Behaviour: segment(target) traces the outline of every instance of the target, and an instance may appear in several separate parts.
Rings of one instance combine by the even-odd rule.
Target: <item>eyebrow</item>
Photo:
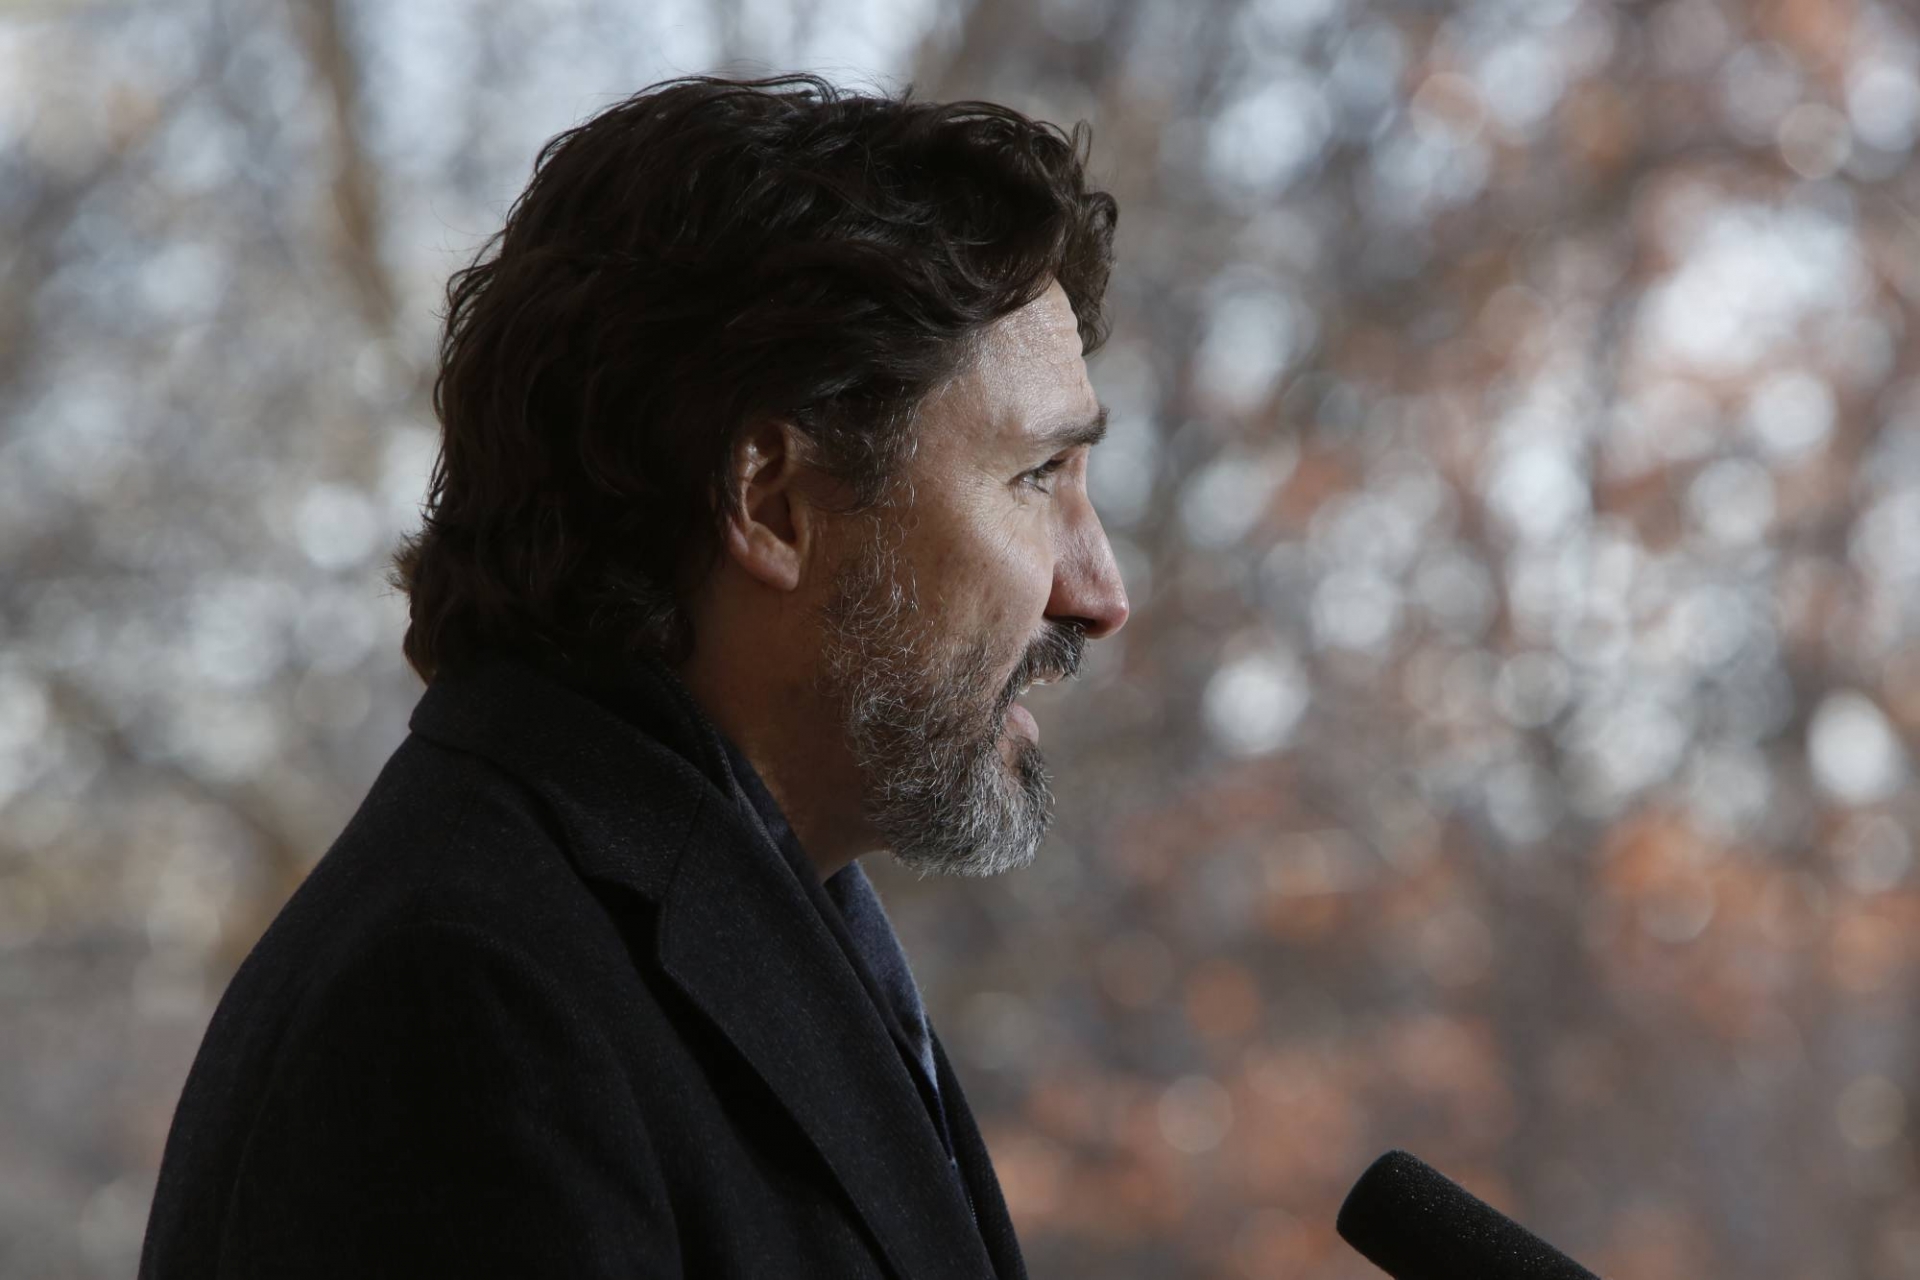
[[[1028,442],[1033,448],[1051,453],[1080,446],[1091,447],[1098,444],[1107,434],[1109,408],[1103,404],[1092,417],[1084,421],[1057,426],[1035,434]]]

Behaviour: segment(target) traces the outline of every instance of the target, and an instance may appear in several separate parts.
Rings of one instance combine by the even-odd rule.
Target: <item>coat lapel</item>
[[[897,1274],[914,1279],[991,1277],[994,1268],[914,1083],[869,994],[775,849],[752,850],[744,822],[717,805],[705,808],[663,907],[660,939],[662,967],[755,1068],[814,1144],[861,1214]]]
[[[1028,1280],[1014,1227],[983,1138],[938,1035],[929,1028],[940,1091],[945,1098],[956,1160],[969,1187],[978,1221],[978,1232],[990,1254],[998,1280]]]
[[[780,852],[748,822],[724,787],[730,776],[716,735],[671,676],[652,671],[618,693],[621,715],[527,665],[496,660],[434,682],[414,714],[413,726],[421,735],[489,758],[531,787],[553,813],[582,876],[624,886],[661,905],[657,955],[662,968],[753,1067],[817,1149],[902,1280],[974,1280],[1025,1275],[1004,1265],[1005,1249],[996,1242],[993,1256],[974,1220],[915,1085],[871,997]],[[950,1112],[964,1112],[957,1085],[941,1059]],[[961,1161],[985,1165],[977,1131],[962,1117],[976,1150]],[[1006,1214],[995,1187],[990,1198],[1002,1222]],[[969,1169],[969,1184],[981,1200],[977,1172]]]

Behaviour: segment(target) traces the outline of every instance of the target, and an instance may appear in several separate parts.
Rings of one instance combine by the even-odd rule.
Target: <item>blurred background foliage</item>
[[[383,582],[384,557],[413,522],[435,444],[428,389],[442,281],[500,221],[546,136],[667,74],[801,69],[1096,123],[1096,170],[1122,203],[1115,340],[1092,367],[1115,420],[1093,480],[1137,607],[1079,684],[1038,697],[1063,800],[1058,830],[1032,871],[988,883],[924,883],[874,867],[982,1118],[1036,1276],[1362,1277],[1331,1229],[1338,1197],[1378,1150],[1411,1147],[1614,1278],[1920,1276],[1920,1186],[1912,1134],[1916,921],[1911,760],[1920,728],[1920,392],[1912,330],[1920,288],[1920,25],[1904,6],[1870,0],[691,0],[170,0],[167,4],[6,0],[0,28],[0,1273],[23,1278],[130,1274],[172,1104],[222,984],[401,738],[418,687],[398,655],[405,608]]]

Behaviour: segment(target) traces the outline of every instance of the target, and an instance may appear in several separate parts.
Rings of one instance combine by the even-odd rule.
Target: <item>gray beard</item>
[[[876,538],[843,569],[826,610],[825,692],[840,709],[842,726],[862,780],[864,814],[900,862],[919,873],[984,877],[1030,865],[1051,821],[1053,798],[1043,756],[1036,743],[1004,733],[1005,716],[1016,695],[1035,677],[1066,678],[1078,671],[1085,636],[1075,627],[1053,623],[1016,666],[1011,679],[997,686],[995,674],[1011,657],[984,638],[947,653],[919,624],[917,588],[896,550],[876,523]],[[1003,757],[1002,740],[1011,743],[1012,762]]]

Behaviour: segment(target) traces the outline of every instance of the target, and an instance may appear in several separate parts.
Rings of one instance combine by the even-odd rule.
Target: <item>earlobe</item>
[[[726,522],[723,541],[727,554],[751,577],[772,589],[791,592],[800,585],[810,540],[811,514],[798,481],[803,468],[798,431],[786,422],[768,421],[751,426],[735,444],[729,481],[735,509]]]

